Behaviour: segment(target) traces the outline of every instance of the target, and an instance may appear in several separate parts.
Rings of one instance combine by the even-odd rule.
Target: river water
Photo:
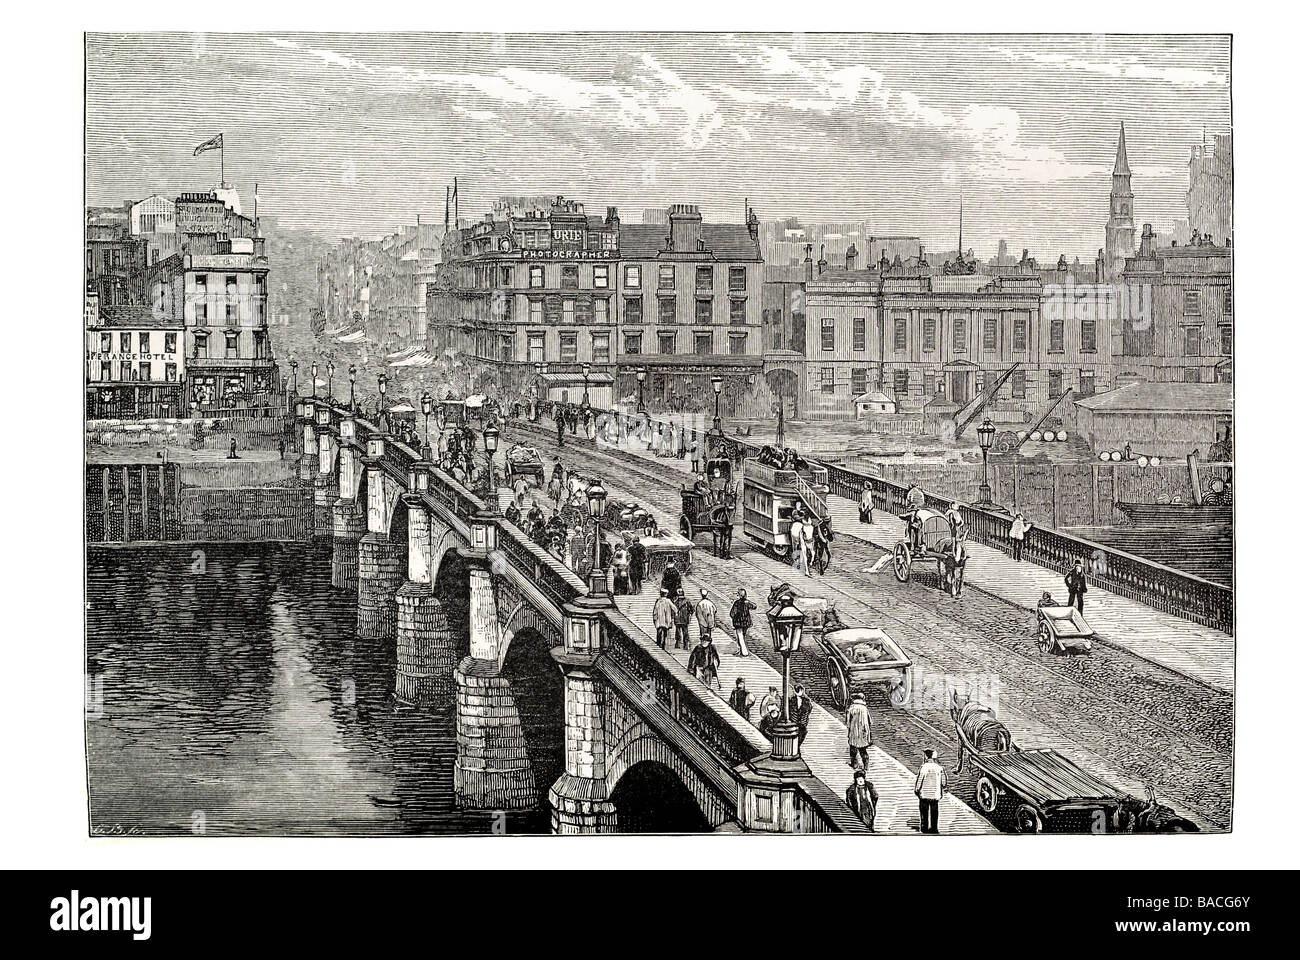
[[[453,695],[417,711],[394,704],[394,642],[359,640],[355,635],[355,598],[330,586],[330,543],[211,545],[198,554],[192,546],[91,550],[87,570],[87,752],[92,833],[103,835],[350,835],[540,833],[550,831],[544,795],[563,767],[563,706],[559,672],[544,649],[512,649],[507,668],[521,715],[540,798],[536,811],[503,814],[458,809],[454,798],[455,710]]]

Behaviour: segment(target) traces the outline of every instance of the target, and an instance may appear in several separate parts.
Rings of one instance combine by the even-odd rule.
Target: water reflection
[[[88,571],[88,672],[103,701],[87,721],[92,829],[104,833],[311,834],[487,833],[499,824],[493,813],[456,810],[452,786],[456,747],[453,691],[421,710],[401,709],[392,700],[395,664],[392,642],[358,640],[355,635],[355,599],[330,587],[331,544],[210,546],[199,559],[188,546],[92,551]],[[562,707],[559,674],[541,646],[512,652],[508,670],[525,723],[528,747],[542,792],[558,775],[562,759]],[[509,815],[508,832],[546,832],[550,818],[545,809]]]

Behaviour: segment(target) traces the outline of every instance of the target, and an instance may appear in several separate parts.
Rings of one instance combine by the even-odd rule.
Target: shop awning
[[[615,379],[610,375],[603,373],[590,373],[586,378],[580,373],[544,373],[540,375],[543,381],[548,384],[565,385],[588,383],[593,386],[612,385]]]

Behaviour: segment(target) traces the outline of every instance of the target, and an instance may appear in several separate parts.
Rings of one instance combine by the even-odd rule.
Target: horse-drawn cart
[[[893,550],[893,568],[896,578],[901,582],[909,582],[913,563],[920,561],[935,562],[940,583],[955,598],[960,596],[964,580],[964,570],[967,557],[964,545],[953,533],[952,526],[944,515],[927,509],[919,508],[903,516],[908,525],[909,539],[897,542]]]
[[[732,533],[732,516],[737,504],[736,488],[731,481],[731,462],[725,459],[711,459],[705,465],[704,476],[696,480],[692,486],[681,488],[682,512],[679,523],[681,535],[692,542],[698,533],[708,531],[712,536],[715,555],[729,559]]]
[[[826,654],[826,675],[832,699],[838,708],[844,708],[854,690],[870,684],[882,684],[888,688],[889,702],[896,707],[902,707],[910,701],[912,692],[911,661],[892,638],[881,629],[841,627],[813,634]]]

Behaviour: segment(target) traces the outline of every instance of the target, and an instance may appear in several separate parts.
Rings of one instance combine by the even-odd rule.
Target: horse
[[[830,543],[834,538],[830,517],[819,520],[813,527],[813,559],[812,566],[817,568],[819,574],[824,576],[831,559]]]
[[[731,559],[730,547],[731,543],[733,526],[731,520],[731,516],[736,504],[736,499],[734,494],[713,504],[708,511],[708,517],[713,543],[713,552],[716,557],[723,559]]]
[[[962,696],[954,688],[950,708],[950,715],[959,731],[958,763],[956,772],[960,773],[963,769],[966,743],[977,751],[988,750],[1002,754],[1012,749],[1012,738],[1004,723],[998,720],[994,711],[967,696]]]

